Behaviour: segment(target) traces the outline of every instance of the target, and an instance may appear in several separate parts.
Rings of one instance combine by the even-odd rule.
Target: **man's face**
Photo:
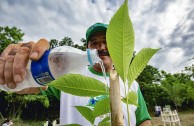
[[[88,48],[93,49],[97,49],[98,51],[102,51],[102,54],[99,54],[99,56],[103,62],[103,63],[105,67],[105,69],[109,69],[110,67],[112,70],[112,61],[110,57],[111,56],[103,55],[103,52],[108,52],[108,50],[106,42],[106,33],[104,32],[98,32],[94,34],[90,39],[88,44]],[[98,68],[100,68],[100,65],[98,64],[93,65]]]

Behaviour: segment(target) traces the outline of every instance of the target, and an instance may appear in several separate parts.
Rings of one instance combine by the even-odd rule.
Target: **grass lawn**
[[[180,118],[180,122],[182,126],[194,126],[194,111],[189,111],[185,112],[178,112],[179,118]],[[161,115],[160,117],[152,117],[152,122],[154,126],[163,126],[162,119]]]

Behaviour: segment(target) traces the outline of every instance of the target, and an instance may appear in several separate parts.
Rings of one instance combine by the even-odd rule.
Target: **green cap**
[[[88,48],[88,43],[90,38],[94,33],[102,31],[106,31],[108,26],[108,24],[98,23],[96,23],[94,24],[87,29],[86,34],[86,38],[87,46]]]

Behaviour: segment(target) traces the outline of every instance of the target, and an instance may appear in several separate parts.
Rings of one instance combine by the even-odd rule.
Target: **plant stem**
[[[126,83],[124,83],[124,87],[126,99],[127,104],[125,105],[127,105],[127,109],[128,121],[128,126],[130,126],[130,116],[128,102],[128,96],[126,90],[127,90],[126,87]],[[129,88],[129,87],[128,86],[128,88]]]
[[[110,97],[111,113],[111,125],[114,126],[123,126],[123,117],[122,106],[121,101],[120,90],[119,77],[116,71],[115,70],[111,70],[110,73]]]

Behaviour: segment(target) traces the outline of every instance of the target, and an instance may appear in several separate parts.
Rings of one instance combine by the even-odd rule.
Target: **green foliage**
[[[141,85],[142,93],[147,104],[147,106],[149,109],[150,110],[154,110],[154,106],[156,105],[165,106],[166,104],[170,104],[171,102],[170,98],[167,91],[168,91],[168,89],[158,84],[151,83],[153,84],[147,84]]]
[[[55,39],[51,39],[49,43],[50,43],[50,49],[52,49],[56,47],[66,45],[67,46],[71,46],[79,49],[85,51],[86,49],[86,41],[83,37],[80,41],[84,44],[80,46],[81,45],[75,44],[74,43],[71,38],[67,37],[65,37],[60,41],[59,41]]]
[[[130,86],[130,85],[138,76],[143,70],[151,58],[158,50],[159,49],[154,49],[148,48],[142,49],[135,57],[131,63],[132,58],[134,51],[134,33],[131,21],[129,17],[128,12],[127,1],[125,1],[125,2],[116,13],[112,19],[111,20],[107,30],[107,36],[106,34],[107,39],[107,43],[110,55],[117,71],[123,80],[124,83],[127,77],[129,82],[129,88]]]
[[[174,102],[175,106],[181,106],[184,101],[185,101],[187,92],[185,85],[181,83],[173,83],[170,88],[172,90],[168,90],[169,95],[172,101]]]
[[[55,39],[51,39],[49,43],[50,43],[50,49],[60,46],[66,45],[67,46],[74,46],[74,43],[71,38],[67,37],[65,37],[60,41],[59,41]]]
[[[94,109],[93,113],[95,117],[96,117],[106,114],[110,112],[110,98],[108,97],[106,98],[105,98],[97,102],[94,108]]]
[[[110,108],[109,103],[110,105],[110,100],[108,96],[107,98],[105,98],[101,100],[96,103],[93,110],[88,106],[75,106],[75,107],[82,115],[83,116],[93,125],[94,125],[95,118],[99,117],[100,116],[104,115],[110,112]],[[99,124],[100,126],[100,124],[103,125],[107,124],[107,121],[110,120],[110,117],[107,117],[103,119]]]
[[[154,106],[157,105],[163,106],[163,107],[168,104],[172,106],[173,107],[178,107],[182,109],[188,108],[193,106],[189,104],[193,104],[194,100],[194,83],[191,79],[191,75],[193,74],[193,65],[186,67],[185,70],[182,70],[182,73],[173,73],[175,74],[168,73],[163,70],[160,71],[152,66],[148,65],[139,76],[137,80],[139,82],[142,93],[149,109],[149,110],[153,110]]]
[[[104,118],[99,124],[98,126],[110,126],[111,124],[109,115],[108,117]]]
[[[187,97],[187,101],[192,100],[194,100],[194,81],[191,81],[187,83],[187,92],[188,96]]]
[[[83,37],[81,40],[81,41],[83,45],[80,46],[77,44],[74,45],[72,46],[81,50],[86,51],[86,41]]]
[[[98,116],[102,116],[110,112],[110,98],[108,97],[106,98],[105,98],[101,100],[96,103],[93,109],[88,106],[75,106],[75,107],[82,115],[83,116],[93,125],[94,125],[95,118],[100,117]],[[104,125],[109,123],[110,122],[106,122],[110,120],[110,117],[106,117],[98,124],[100,125]]]
[[[165,105],[165,108],[167,108],[171,109],[171,106],[169,105]]]
[[[111,20],[107,30],[106,36],[107,40],[107,44],[109,51],[110,55],[116,70],[122,79],[125,84],[126,80],[127,78],[128,82],[129,89],[131,85],[134,80],[138,77],[145,67],[151,58],[159,49],[155,49],[147,48],[143,49],[134,57],[133,58],[134,50],[134,33],[133,28],[128,12],[128,0],[125,0],[124,4],[122,5],[116,13]],[[128,119],[128,124],[130,124],[129,111],[129,109],[127,104]],[[126,103],[128,104],[128,96],[125,91],[126,98]],[[131,99],[136,101],[132,101],[133,105],[137,102],[137,99]],[[125,85],[125,90],[126,88],[127,90],[126,85]]]
[[[159,83],[160,82],[162,77],[159,70],[156,68],[150,65],[147,65],[140,75],[138,76],[137,81],[139,83],[147,83],[145,84]]]
[[[82,50],[86,50],[86,49],[87,44],[86,39],[82,38],[81,41],[83,43],[82,47],[85,48],[85,49],[80,49]]]
[[[107,89],[106,85],[99,81],[95,79],[87,77],[82,75],[76,74],[67,74],[64,76],[60,77],[56,80],[55,80],[48,84],[49,86],[53,86],[58,89],[65,92],[73,95],[82,96],[93,97],[101,95],[107,95],[110,93],[105,89]],[[109,102],[110,103],[109,97],[107,98],[105,98],[96,103],[95,107],[94,105],[94,110],[93,110],[86,106],[75,106],[76,109],[92,124],[94,124],[94,122],[95,118],[99,116],[108,113],[110,110]]]
[[[72,46],[74,43],[71,38],[67,37],[65,37],[59,42],[59,46],[65,45],[70,46]]]
[[[128,10],[128,1],[126,0],[125,2],[119,9],[116,13],[111,20],[107,30],[106,36],[107,40],[107,44],[111,58],[115,66],[116,71],[118,72],[124,82],[125,82],[128,75],[128,71],[129,65],[131,61],[133,55],[134,47],[134,33],[131,21],[129,17]]]
[[[67,74],[64,76],[60,77],[56,80],[55,80],[48,84],[49,86],[53,86],[58,89],[65,92],[73,95],[89,97],[94,97],[100,95],[107,95],[110,93],[106,91],[106,85],[99,81],[95,79],[91,78],[78,74]]]
[[[95,116],[94,118],[93,112],[89,107],[85,106],[74,106],[82,115],[83,116],[92,124],[94,124]]]
[[[49,43],[50,43],[50,49],[52,49],[58,46],[60,45],[58,45],[59,41],[55,39],[51,39]]]
[[[190,80],[191,78],[194,82],[194,64],[190,65],[192,66],[185,67],[185,71],[187,72],[190,77]],[[194,59],[194,58],[193,57],[193,59]]]
[[[49,106],[49,101],[47,96],[43,95],[23,95],[22,99],[21,100],[22,103],[26,106],[27,106],[27,104],[31,102],[36,102],[34,101],[38,102],[37,101],[41,102],[44,106],[44,107],[48,108]]]
[[[129,67],[128,82],[129,86],[130,88],[130,86],[134,80],[138,77],[143,70],[144,69],[151,58],[159,49],[158,49],[145,48],[141,50],[134,58],[132,62]]]
[[[62,125],[65,126],[82,126],[79,124],[68,124],[66,125]]]
[[[110,126],[111,124],[111,122],[109,121],[105,121],[107,122],[103,122],[98,125],[99,126]],[[109,118],[110,118],[110,117],[109,116]]]
[[[166,87],[168,90],[169,97],[170,97],[176,107],[179,106],[181,106],[183,102],[185,102],[188,98],[192,98],[194,97],[190,95],[192,94],[193,96],[192,90],[191,92],[192,86],[191,88],[192,81],[190,80],[190,76],[184,73],[178,73],[174,74],[165,74],[165,79],[161,81],[162,86]]]
[[[138,100],[138,98],[136,92],[132,91],[128,92],[128,93],[127,98],[124,98],[123,97],[122,101],[127,104],[127,99],[128,97],[128,104],[132,104],[133,105],[138,106],[138,102],[137,104]]]
[[[8,109],[10,109],[9,112],[9,116],[15,118],[20,118],[21,114],[22,114],[22,110],[27,107],[29,103],[34,102],[38,102],[38,101],[44,105],[45,107],[49,107],[49,101],[47,97],[43,95],[17,95],[19,94],[5,92],[6,94],[5,93],[5,98],[7,101],[8,106],[12,106]]]
[[[10,44],[18,43],[18,42],[22,40],[22,38],[24,35],[21,30],[15,27],[9,28],[11,27],[7,26],[5,27],[0,27],[0,53]]]

